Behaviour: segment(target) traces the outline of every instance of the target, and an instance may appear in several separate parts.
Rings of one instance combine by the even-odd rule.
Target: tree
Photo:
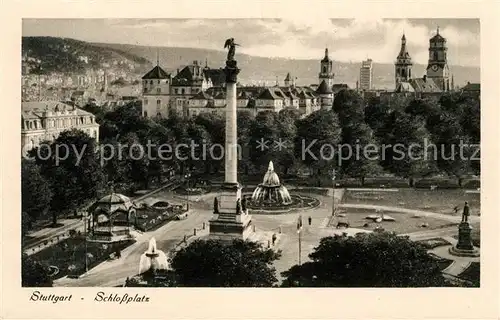
[[[334,112],[325,110],[320,110],[310,114],[305,118],[299,120],[297,124],[297,135],[295,143],[295,156],[304,164],[317,171],[315,172],[319,177],[322,173],[335,167],[335,155],[336,149],[341,139],[341,130],[338,118]]]
[[[372,135],[372,130],[364,123],[359,124],[353,124],[342,129],[342,144],[350,146],[350,154],[343,154],[341,160],[339,158],[339,162],[343,173],[351,177],[359,178],[361,182],[361,185],[364,185],[366,177],[371,175],[373,176],[383,171],[379,163],[380,155],[378,145]]]
[[[469,173],[471,166],[470,157],[472,156],[473,150],[470,146],[472,142],[471,137],[464,133],[464,129],[460,124],[460,120],[455,114],[445,111],[441,116],[439,124],[434,127],[434,139],[438,148],[437,164],[440,169],[448,174],[456,177],[460,186],[462,185],[463,176]]]
[[[373,233],[360,233],[353,237],[335,235],[321,239],[320,243],[309,256],[312,261],[300,265],[295,265],[282,275],[287,278],[283,281],[283,286],[333,287],[438,287],[447,285],[435,259],[427,253],[426,249],[420,244],[413,242],[407,237],[398,236],[394,233],[375,232]]]
[[[22,211],[28,215],[22,220],[27,223],[28,230],[31,228],[31,223],[41,217],[48,211],[52,197],[52,191],[49,183],[45,177],[41,174],[39,166],[33,161],[22,159],[22,178],[21,176],[22,189],[21,193],[22,199]]]
[[[365,103],[362,97],[356,91],[350,90],[341,90],[335,97],[333,105],[333,111],[337,113],[340,124],[342,128],[351,124],[356,124],[363,123],[365,119],[365,115],[364,111],[365,107]]]
[[[273,261],[279,258],[279,254],[270,249],[263,249],[259,244],[252,242],[239,240],[235,240],[229,244],[216,240],[196,240],[189,245],[178,252],[173,259],[172,266],[177,275],[179,284],[183,286],[196,287],[268,287],[273,285],[277,280],[274,267],[272,265]]]
[[[47,267],[37,262],[30,258],[27,254],[23,254],[22,259],[22,287],[52,287],[52,280],[49,275],[49,271]]]
[[[244,171],[245,175],[249,175],[249,170],[254,166],[250,158],[251,138],[251,127],[253,126],[254,118],[252,115],[246,112],[237,112],[237,128],[238,142],[241,147],[242,156],[238,163],[239,169]]]
[[[98,196],[98,192],[103,186],[105,182],[105,176],[101,167],[99,161],[95,139],[90,137],[83,131],[76,129],[62,132],[57,139],[52,142],[48,148],[42,148],[39,156],[34,157],[36,162],[40,167],[42,175],[46,177],[50,183],[53,193],[51,204],[54,213],[53,220],[55,225],[57,217],[56,214],[66,210],[75,208]],[[43,156],[43,152],[48,153]]]
[[[430,174],[436,172],[436,160],[433,154],[427,148],[431,143],[431,137],[425,126],[425,120],[420,117],[413,117],[405,113],[394,111],[392,120],[393,120],[392,132],[386,144],[390,148],[383,151],[383,160],[391,172],[401,177],[409,179],[410,186],[413,186],[415,177],[420,176],[425,176]]]
[[[224,146],[225,140],[225,120],[222,116],[218,114],[206,113],[201,113],[195,117],[194,122],[195,124],[203,127],[209,135],[210,137],[211,144],[207,146],[207,150],[213,146],[211,145],[217,144]],[[218,160],[214,160],[220,155],[214,153],[214,157],[207,157],[207,160],[205,162],[205,173],[210,173],[212,168],[215,168],[215,171],[218,172],[223,163],[222,159]],[[215,148],[211,150],[217,150]]]
[[[269,161],[273,161],[277,167],[281,166],[280,159],[281,161],[282,152],[277,150],[275,142],[279,142],[279,139],[284,140],[284,137],[281,137],[278,125],[278,117],[277,113],[270,111],[264,111],[258,113],[250,129],[250,135],[251,139],[250,144],[250,158],[254,166],[259,170],[266,170]]]

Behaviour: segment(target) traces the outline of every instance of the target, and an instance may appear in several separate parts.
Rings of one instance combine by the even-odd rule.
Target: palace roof
[[[159,66],[157,65],[151,70],[142,77],[142,79],[165,79],[170,78],[170,75]]]

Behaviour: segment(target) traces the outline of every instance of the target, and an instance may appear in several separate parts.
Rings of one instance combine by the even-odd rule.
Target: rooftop
[[[142,77],[142,79],[165,79],[170,78],[170,75],[159,66],[158,65],[156,66]]]

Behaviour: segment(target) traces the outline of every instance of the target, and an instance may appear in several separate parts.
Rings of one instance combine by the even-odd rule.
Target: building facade
[[[373,67],[372,59],[368,59],[368,60],[362,62],[362,64],[360,70],[359,89],[364,91],[365,90],[370,90],[372,89]]]
[[[37,146],[44,141],[53,141],[58,137],[61,132],[73,129],[77,129],[86,133],[91,137],[99,141],[99,124],[96,123],[94,115],[78,108],[56,101],[38,101],[33,102],[22,102],[21,127],[21,145],[22,155],[26,155],[27,152]]]
[[[170,101],[170,90],[172,77],[157,64],[152,70],[142,77],[142,115],[146,117],[160,116],[167,117],[171,114]]]

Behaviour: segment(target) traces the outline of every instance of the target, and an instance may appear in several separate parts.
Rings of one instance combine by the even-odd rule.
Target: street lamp
[[[189,180],[191,176],[191,172],[190,174],[189,172],[185,174],[185,178],[187,182],[186,191],[187,192],[186,197],[186,207],[188,212],[189,210]]]
[[[332,193],[332,216],[335,216],[335,188],[336,170],[334,169],[332,169],[332,184],[333,188]]]
[[[84,224],[84,234],[85,252],[85,272],[88,272],[88,251],[87,240],[87,236],[88,230],[87,232],[88,227],[87,225],[88,221],[90,221],[88,216],[88,212],[85,211],[83,215],[82,216]]]

